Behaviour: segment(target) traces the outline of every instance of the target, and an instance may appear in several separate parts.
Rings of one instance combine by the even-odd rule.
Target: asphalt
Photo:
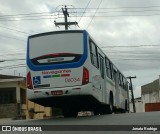
[[[160,133],[160,112],[149,112],[147,113],[136,113],[118,114],[106,115],[90,116],[86,117],[68,118],[53,118],[49,119],[29,120],[8,120],[6,121],[0,120],[0,125],[21,125],[28,126],[26,125],[34,126],[36,125],[41,126],[46,125],[44,126],[45,128],[48,124],[48,130],[53,129],[51,130],[53,131],[48,131],[38,132],[38,133],[42,133],[63,134],[72,134],[74,133],[79,134],[83,133],[90,134],[126,134],[134,134],[143,133],[148,134],[155,133],[159,134]],[[129,130],[134,127],[138,128],[143,127],[152,128],[156,127],[159,131],[155,131],[155,132],[151,130],[149,131],[145,131],[141,130],[141,131],[134,130],[136,131]],[[14,133],[23,133],[21,132],[11,132]],[[53,130],[58,129],[54,132]],[[29,133],[34,133],[32,132],[26,132]],[[112,130],[113,131],[108,131],[108,130]],[[33,132],[36,133],[37,133],[37,132]]]

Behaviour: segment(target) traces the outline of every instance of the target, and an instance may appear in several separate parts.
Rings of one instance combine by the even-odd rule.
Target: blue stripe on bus
[[[82,57],[79,61],[74,63],[75,62],[71,63],[60,64],[54,65],[43,65],[37,66],[39,65],[34,65],[31,61],[29,55],[29,39],[28,37],[27,46],[27,64],[30,69],[34,71],[50,70],[57,69],[73,68],[76,68],[82,66],[86,60],[88,55],[88,51],[87,40],[87,33],[84,29],[83,34],[83,46],[84,50],[82,51],[84,51]]]

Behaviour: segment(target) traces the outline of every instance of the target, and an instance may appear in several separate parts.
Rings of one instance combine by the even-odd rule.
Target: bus
[[[114,112],[125,112],[129,111],[129,84],[124,76],[100,48],[86,30],[67,30],[65,31],[58,31],[43,33],[32,35],[28,37],[27,48],[27,87],[27,98],[31,101],[47,107],[61,108],[63,113],[63,117],[76,117],[79,111],[92,111],[95,115],[104,114],[110,114]]]

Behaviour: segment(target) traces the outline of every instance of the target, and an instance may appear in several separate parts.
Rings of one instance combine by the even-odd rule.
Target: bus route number
[[[80,78],[65,78],[65,82],[76,82],[80,81]]]

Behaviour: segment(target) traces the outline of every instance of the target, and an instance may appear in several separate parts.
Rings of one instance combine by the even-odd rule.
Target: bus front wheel
[[[111,94],[110,97],[108,108],[108,114],[112,114],[113,112],[113,96]]]

